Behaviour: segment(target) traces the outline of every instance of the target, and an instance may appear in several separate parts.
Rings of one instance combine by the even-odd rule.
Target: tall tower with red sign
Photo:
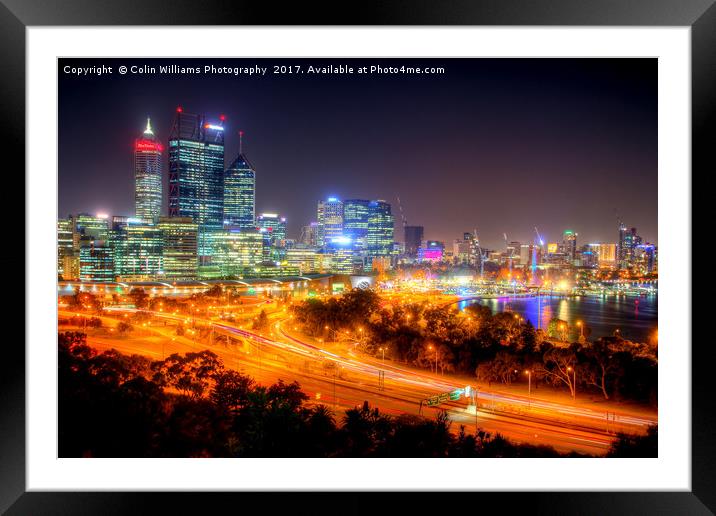
[[[156,222],[161,214],[162,194],[162,178],[161,167],[163,146],[157,141],[151,127],[150,121],[148,118],[146,128],[141,137],[135,140],[134,157],[135,192],[135,217],[150,222]]]

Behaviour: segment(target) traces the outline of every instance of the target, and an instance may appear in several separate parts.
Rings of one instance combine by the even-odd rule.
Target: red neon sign
[[[135,142],[135,149],[139,151],[155,151],[160,152],[163,150],[163,146],[159,143],[143,140],[140,140]]]

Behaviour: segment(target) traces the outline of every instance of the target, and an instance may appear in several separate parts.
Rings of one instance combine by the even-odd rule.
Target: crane
[[[479,259],[480,271],[480,277],[482,278],[484,274],[484,265],[485,259],[487,256],[487,252],[483,253],[483,251],[480,245],[477,230],[478,229],[474,228],[473,233],[476,250],[477,258]]]
[[[404,214],[404,213],[401,201],[399,196],[397,196],[397,199],[403,226],[404,230],[407,225],[407,220]]]

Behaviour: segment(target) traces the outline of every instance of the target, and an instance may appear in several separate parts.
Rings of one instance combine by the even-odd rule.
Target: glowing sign
[[[264,213],[260,216],[262,217],[277,218],[278,216],[277,214],[273,213]]]
[[[205,124],[204,128],[205,127],[207,129],[211,129],[221,131],[225,130],[224,129],[222,126],[211,124]]]
[[[140,140],[135,143],[135,149],[139,151],[157,151],[161,152],[163,150],[163,146],[161,144],[146,140]]]
[[[108,219],[108,214],[104,213],[98,213],[97,216],[98,219]]]
[[[338,198],[336,197],[330,197],[326,200],[328,200],[328,202],[337,202],[338,200]]]
[[[556,243],[548,243],[547,248],[548,253],[552,254],[557,253],[558,249],[558,244]]]

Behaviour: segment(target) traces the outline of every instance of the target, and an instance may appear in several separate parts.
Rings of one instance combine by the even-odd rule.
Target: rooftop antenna
[[[147,118],[147,125],[145,130],[144,133],[145,134],[153,135],[153,132],[151,127],[150,118]]]
[[[242,144],[244,132],[245,131],[241,130],[239,132],[240,143],[240,147],[239,152],[241,154],[243,153],[242,148]]]

